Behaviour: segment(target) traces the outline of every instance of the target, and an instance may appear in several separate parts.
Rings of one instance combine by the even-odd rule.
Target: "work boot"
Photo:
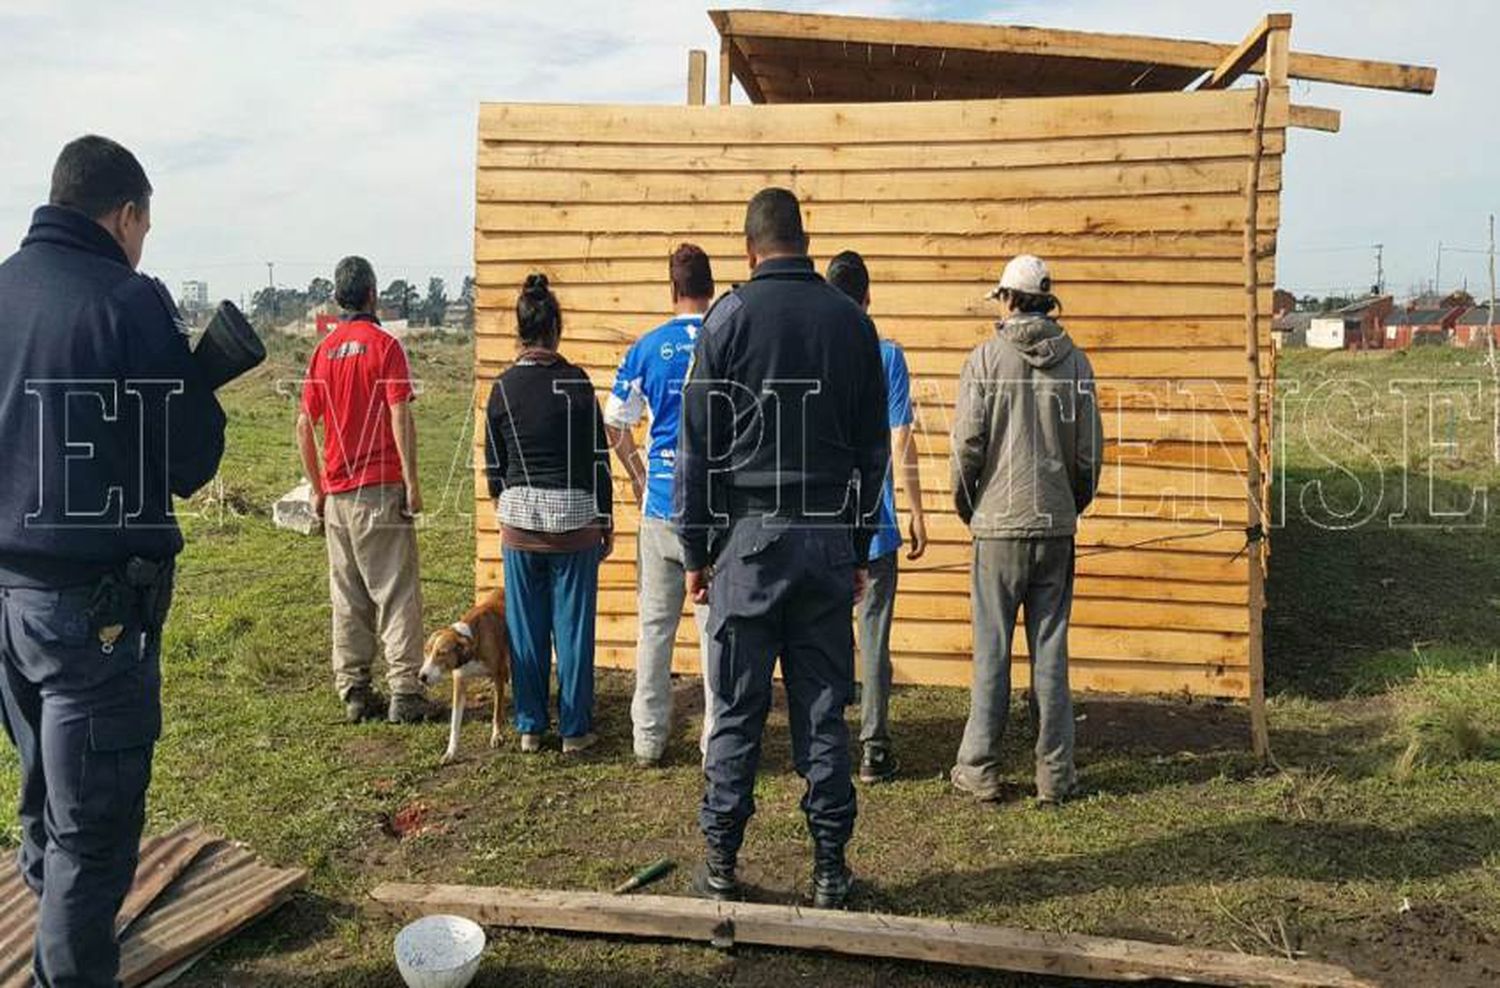
[[[441,719],[444,713],[443,708],[420,693],[396,694],[391,699],[387,714],[387,722],[394,724],[413,724]]]
[[[354,686],[344,696],[345,719],[347,723],[356,724],[364,721],[379,719],[385,715],[387,702],[385,698],[368,686]]]
[[[876,784],[889,781],[895,778],[900,764],[888,748],[865,745],[859,769],[859,779],[864,784]]]
[[[815,850],[813,885],[814,907],[821,909],[845,909],[854,884],[853,874],[846,864],[843,846],[820,845]]]
[[[728,855],[710,848],[704,862],[695,869],[692,881],[692,890],[699,897],[719,901],[736,901],[741,898],[741,889],[736,877],[736,860],[734,855]]]

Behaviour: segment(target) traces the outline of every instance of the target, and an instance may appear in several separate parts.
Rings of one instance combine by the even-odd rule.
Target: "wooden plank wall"
[[[904,565],[893,640],[897,681],[967,685],[971,646],[967,533],[952,511],[946,455],[957,376],[968,351],[991,332],[996,307],[983,299],[1006,259],[1024,251],[1050,261],[1065,325],[1094,361],[1104,405],[1108,465],[1100,498],[1081,526],[1072,651],[1074,685],[1084,689],[1247,695],[1247,578],[1241,550],[1246,519],[1243,222],[1254,97],[1245,90],[1099,97],[901,104],[672,107],[484,105],[478,154],[476,412],[514,351],[513,301],[527,272],[547,272],[565,309],[564,354],[587,368],[602,395],[628,342],[662,322],[670,310],[665,258],[675,243],[690,239],[709,251],[722,289],[747,276],[741,231],[746,199],[765,184],[784,184],[799,193],[818,264],[845,247],[864,253],[872,273],[873,314],[882,333],[903,344],[911,369],[932,545],[923,561]],[[603,571],[598,633],[601,665],[633,666],[635,506],[617,469],[619,547]],[[1269,109],[1260,207],[1262,337],[1267,352],[1287,108],[1282,98]],[[478,587],[499,583],[499,544],[493,514],[478,476]],[[683,621],[679,669],[697,670],[693,624]]]

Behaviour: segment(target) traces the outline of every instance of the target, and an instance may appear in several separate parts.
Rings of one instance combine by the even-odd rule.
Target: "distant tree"
[[[308,286],[306,293],[307,304],[311,307],[317,307],[328,303],[333,298],[334,286],[331,280],[320,276],[312,279]]]
[[[1292,292],[1279,288],[1274,290],[1273,297],[1273,314],[1279,314],[1292,311],[1298,306],[1296,297]]]
[[[389,283],[378,298],[383,308],[396,314],[399,319],[410,320],[414,308],[421,299],[420,291],[404,279],[398,279]]]
[[[476,282],[474,276],[465,276],[463,281],[460,299],[464,307],[464,328],[472,330],[474,325],[476,304],[477,290]]]
[[[253,323],[263,328],[275,328],[305,318],[308,306],[307,295],[298,289],[268,286],[255,291],[251,298],[250,317]]]
[[[430,277],[425,307],[428,326],[443,326],[448,301],[444,279],[440,277]]]
[[[1319,310],[1325,312],[1332,311],[1343,308],[1351,304],[1355,300],[1348,296],[1330,295],[1323,298],[1319,304]]]
[[[1449,309],[1457,307],[1470,308],[1476,304],[1474,297],[1467,290],[1456,290],[1443,298],[1440,304],[1442,308]]]

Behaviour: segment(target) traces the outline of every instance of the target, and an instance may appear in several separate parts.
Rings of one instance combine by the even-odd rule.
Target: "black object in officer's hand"
[[[211,389],[215,390],[266,360],[266,351],[263,344],[246,318],[232,302],[225,300],[220,303],[201,338],[193,355]]]

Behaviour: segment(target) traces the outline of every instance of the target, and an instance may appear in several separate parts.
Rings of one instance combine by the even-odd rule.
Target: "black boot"
[[[853,874],[846,864],[843,846],[824,845],[815,848],[814,874],[813,879],[814,907],[821,909],[842,909],[846,907],[854,884]]]
[[[720,901],[738,901],[741,897],[741,890],[736,878],[736,856],[710,848],[704,862],[698,866],[693,875],[692,886],[694,893],[700,897]]]

